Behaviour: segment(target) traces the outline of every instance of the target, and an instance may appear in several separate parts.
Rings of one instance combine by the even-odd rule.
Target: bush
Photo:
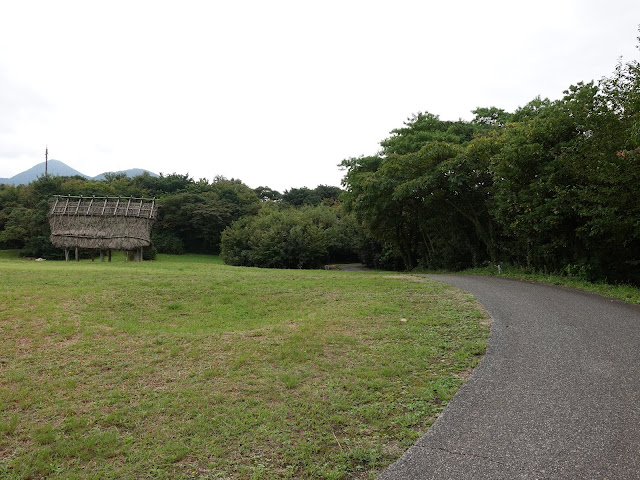
[[[265,205],[258,215],[240,219],[222,233],[221,255],[225,263],[233,265],[251,266],[271,268],[320,268],[332,260],[335,254],[353,258],[354,254],[347,245],[347,235],[343,234],[341,221],[342,213],[339,207],[331,207],[324,205],[313,207],[290,208]],[[349,222],[344,222],[345,228]]]
[[[154,247],[156,246],[152,246],[143,250],[143,260],[155,260],[157,256],[158,250]]]

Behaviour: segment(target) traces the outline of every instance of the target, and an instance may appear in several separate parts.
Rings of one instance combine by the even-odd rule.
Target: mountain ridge
[[[118,171],[107,171],[93,177],[86,175],[58,160],[52,159],[48,161],[48,174],[55,176],[80,176],[90,180],[104,180],[107,174],[124,174],[129,177],[133,177],[144,173],[148,173],[152,176],[158,177],[159,175],[153,172],[144,169],[136,168]],[[9,178],[0,178],[0,184],[23,185],[30,183],[36,180],[41,176],[45,174],[45,161]]]

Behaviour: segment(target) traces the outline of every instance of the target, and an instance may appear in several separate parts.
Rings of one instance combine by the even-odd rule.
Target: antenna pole
[[[47,145],[45,152],[45,176],[48,176],[48,147]]]

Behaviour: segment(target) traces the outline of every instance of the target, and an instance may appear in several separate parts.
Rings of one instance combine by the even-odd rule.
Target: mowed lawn
[[[373,478],[425,432],[484,353],[488,334],[487,316],[472,298],[441,284],[410,275],[381,272],[274,270],[228,267],[212,256],[161,256],[154,262],[133,263],[116,254],[112,263],[32,261],[15,258],[15,252],[0,252],[0,478],[190,479],[203,478]]]

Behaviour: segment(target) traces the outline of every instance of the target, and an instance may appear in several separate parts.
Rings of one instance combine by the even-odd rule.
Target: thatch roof
[[[156,219],[158,207],[154,199],[127,197],[99,197],[67,196],[56,195],[52,201],[49,216],[52,244],[59,248],[80,248],[106,250],[130,250],[151,245],[151,228]]]

